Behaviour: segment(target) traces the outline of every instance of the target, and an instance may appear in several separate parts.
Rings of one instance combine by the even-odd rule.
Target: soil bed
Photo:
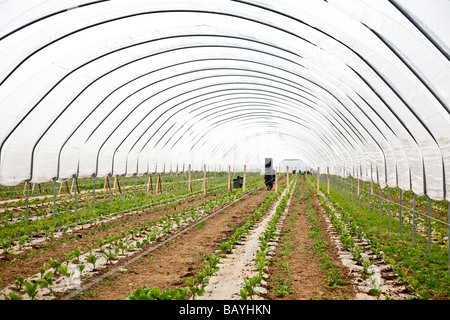
[[[251,193],[243,199],[183,234],[138,260],[127,265],[125,270],[119,270],[102,281],[89,288],[89,292],[83,298],[91,300],[104,300],[125,299],[126,294],[144,286],[151,287],[157,287],[163,290],[186,286],[184,280],[189,277],[195,276],[204,266],[203,258],[218,249],[217,244],[226,240],[233,233],[235,229],[243,224],[267,197],[268,191],[262,188]]]
[[[315,242],[309,235],[311,224],[308,220],[308,216],[302,184],[307,184],[305,176],[299,176],[296,187],[299,189],[299,193],[294,192],[290,204],[289,211],[284,218],[282,230],[280,234],[280,241],[270,263],[268,273],[268,293],[262,296],[268,300],[303,300],[354,299],[355,293],[352,284],[347,278],[347,284],[334,288],[327,286],[327,281],[322,268],[319,255],[314,253],[313,246]],[[321,233],[327,246],[326,252],[333,264],[338,265],[343,279],[348,277],[349,271],[343,264],[337,253],[337,249],[327,233],[326,213],[320,205],[316,195],[311,192],[312,205],[318,216]],[[286,291],[282,293],[276,292],[277,287],[281,291]]]
[[[69,299],[100,300],[108,300],[125,299],[127,294],[145,286],[150,287],[157,287],[162,290],[186,287],[185,279],[197,275],[205,265],[204,258],[219,249],[218,244],[225,241],[235,232],[236,228],[242,226],[267,198],[269,192],[263,187],[250,193],[239,201],[186,231],[184,226],[158,239],[155,244],[164,244],[147,253],[138,254],[121,259],[117,266],[113,265],[84,280],[82,286],[89,283],[89,287]],[[320,206],[317,196],[312,192],[306,197],[302,188],[310,188],[304,176],[298,176],[296,186],[299,192],[294,192],[284,218],[278,244],[275,247],[267,273],[266,285],[267,293],[262,294],[260,298],[270,300],[355,299],[355,290],[350,281],[336,288],[331,288],[326,285],[327,281],[321,265],[320,256],[313,254],[314,240],[309,237],[311,224],[306,211],[306,204],[309,200],[317,214],[320,231],[326,244],[326,252],[333,264],[338,266],[343,278],[349,278],[349,269],[342,264],[335,245],[327,232],[328,225],[324,209]],[[213,198],[212,194],[207,196],[197,196],[181,200],[175,204],[170,204],[125,216],[107,223],[77,230],[58,239],[50,240],[38,247],[18,255],[7,254],[0,263],[0,276],[3,280],[3,286],[12,285],[20,274],[26,278],[36,274],[44,263],[48,263],[51,257],[64,262],[64,254],[79,247],[86,248],[87,244],[93,245],[101,237],[105,239],[110,235],[114,235],[133,227],[143,225],[150,220],[156,222],[160,218],[177,211]],[[282,237],[289,233],[291,245],[290,256],[283,258],[283,262],[289,265],[289,276],[292,292],[288,294],[277,294],[273,289],[279,273],[283,247],[287,240]],[[55,299],[67,298],[67,293],[56,293]],[[286,176],[279,180],[280,185],[286,182]],[[231,299],[240,299],[235,294]],[[181,232],[178,237],[170,238]],[[124,268],[119,267],[126,264]]]
[[[214,197],[214,195],[205,196],[196,196],[183,199],[176,203],[174,207],[167,207],[164,205],[154,208],[124,216],[110,222],[73,231],[71,234],[66,234],[61,238],[50,239],[43,244],[36,245],[32,250],[25,251],[21,254],[12,254],[2,255],[0,261],[0,276],[3,280],[3,286],[10,285],[21,275],[27,278],[35,274],[44,263],[48,263],[51,257],[64,262],[64,254],[79,247],[86,248],[87,243],[92,245],[101,237],[106,239],[109,235],[119,233],[123,230],[127,230],[131,227],[140,226],[149,220],[156,221],[167,214],[193,205]]]

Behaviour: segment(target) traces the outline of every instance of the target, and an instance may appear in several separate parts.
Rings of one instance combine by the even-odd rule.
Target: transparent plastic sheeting
[[[10,186],[29,180],[36,183],[80,177],[142,174],[168,168],[187,168],[187,164],[204,163],[214,170],[225,169],[215,164],[262,164],[266,156],[278,162],[284,159],[300,159],[311,168],[344,176],[352,176],[407,190],[436,199],[450,199],[450,117],[449,112],[450,88],[450,2],[446,0],[335,0],[321,1],[313,0],[171,1],[125,0],[100,1],[62,0],[7,0],[0,3],[0,184]]]

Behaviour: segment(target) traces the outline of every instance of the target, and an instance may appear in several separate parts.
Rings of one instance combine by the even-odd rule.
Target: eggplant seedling
[[[5,301],[6,300],[23,300],[23,297],[14,292],[10,292],[9,295],[4,294]]]
[[[50,257],[50,262],[51,260],[50,264],[51,266],[55,271],[55,276],[58,272],[59,267],[63,264],[61,262],[56,259],[55,259],[52,257]]]
[[[372,263],[368,257],[364,258],[364,259],[362,263],[363,267],[363,274],[366,275],[370,276],[372,273],[372,271],[369,272],[369,268],[372,264]]]
[[[102,246],[106,243],[106,240],[101,237],[96,241],[98,242],[96,242],[98,249],[102,250]]]
[[[43,267],[40,268],[40,271],[41,279],[43,278],[45,273],[50,267],[50,265],[46,263],[44,263]]]
[[[75,249],[74,248],[73,253],[76,257],[78,261],[80,261],[80,257],[83,252],[81,249],[81,247],[79,247]]]
[[[17,279],[14,284],[16,288],[20,291],[21,291],[25,280],[24,276],[20,275],[17,278]]]
[[[72,251],[68,251],[70,252],[64,253],[64,255],[66,262],[67,266],[76,256],[75,253]]]
[[[111,261],[116,259],[117,254],[111,250],[108,251],[110,252],[105,252],[103,256],[106,260],[106,263],[109,264],[111,263]]]
[[[96,256],[94,255],[96,254],[90,253],[89,256],[88,256],[86,261],[89,263],[91,263],[93,266],[93,270],[97,270],[95,268],[95,264],[97,260]]]
[[[70,277],[71,274],[70,274],[68,265],[61,264],[59,268],[58,267],[58,272],[62,275],[67,276],[65,277]]]
[[[50,294],[53,294],[53,279],[54,275],[52,271],[50,271],[43,275],[42,277],[39,281],[40,285],[40,288],[46,288],[50,290]]]
[[[77,267],[80,272],[81,275],[86,266],[82,263],[79,263],[77,266]]]
[[[221,249],[222,253],[229,253],[231,250],[231,246],[230,242],[222,242],[224,243],[219,243],[218,245]]]
[[[36,300],[36,296],[38,292],[37,287],[38,289],[38,282],[33,283],[28,281],[24,283],[25,288],[24,289],[25,293],[33,300]]]

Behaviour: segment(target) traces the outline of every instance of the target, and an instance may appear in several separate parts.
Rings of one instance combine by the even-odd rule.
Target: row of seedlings
[[[331,178],[331,184],[334,189],[341,193],[346,195],[347,199],[352,201],[367,210],[372,209],[374,215],[379,210],[379,218],[382,219],[382,214],[386,214],[389,218],[389,230],[391,230],[394,220],[398,227],[398,233],[403,234],[402,225],[411,226],[411,237],[410,239],[412,246],[416,246],[416,234],[427,237],[427,255],[431,256],[432,243],[436,243],[442,247],[446,246],[449,252],[448,267],[450,273],[450,250],[449,241],[450,225],[449,221],[450,217],[450,202],[433,200],[427,196],[418,196],[412,191],[403,191],[400,187],[391,188],[389,185],[384,188],[372,181],[367,183],[354,177],[343,178],[332,175]],[[330,177],[327,177],[327,184],[329,185]],[[375,208],[378,202],[378,210]]]
[[[432,241],[430,236],[432,233],[430,219],[428,219],[427,232],[422,233],[415,230],[414,219],[414,215],[412,221],[412,225],[408,225],[403,219],[396,219],[391,221],[388,208],[383,205],[383,212],[380,207],[379,217],[375,212],[370,213],[371,210],[364,210],[353,201],[347,200],[345,196],[332,191],[329,195],[335,204],[336,200],[348,209],[357,220],[359,224],[363,226],[372,237],[376,236],[383,245],[383,250],[385,254],[389,256],[386,260],[390,260],[396,266],[401,264],[404,270],[398,270],[398,280],[402,283],[406,283],[409,291],[416,293],[409,298],[416,298],[425,299],[433,297],[433,299],[447,299],[450,295],[450,275],[448,271],[449,251],[449,247],[441,241]],[[391,226],[393,221],[399,225],[403,225],[403,232],[396,232],[396,229]],[[415,206],[413,206],[412,210],[413,216]],[[438,223],[435,227],[441,226]],[[391,279],[396,282],[395,278]]]
[[[205,289],[209,282],[210,277],[217,273],[219,270],[220,259],[231,253],[237,244],[240,244],[247,235],[252,226],[260,220],[286,188],[286,183],[278,189],[278,192],[271,191],[268,195],[267,200],[258,207],[251,216],[241,227],[236,228],[235,232],[225,241],[217,244],[219,249],[204,259],[205,268],[201,269],[198,274],[184,280],[187,286],[174,289],[168,289],[162,290],[156,287],[149,287],[145,286],[127,294],[125,300],[183,300],[190,299],[195,300],[200,297],[205,293]]]
[[[111,204],[100,203],[96,209],[88,208],[78,211],[77,214],[68,211],[58,214],[57,221],[41,220],[25,227],[21,221],[17,224],[10,223],[1,230],[1,245],[2,251],[0,255],[5,254],[20,254],[23,249],[32,248],[38,244],[42,244],[49,239],[57,238],[68,233],[91,226],[93,224],[99,224],[112,219],[137,212],[169,202],[181,200],[189,197],[198,195],[201,192],[189,193],[171,193],[162,194],[149,198],[139,198],[137,202],[132,202],[124,204],[116,201]],[[222,190],[222,187],[212,187],[209,191]],[[257,177],[252,177],[248,183],[256,183]]]
[[[271,220],[268,224],[263,234],[259,238],[259,248],[254,259],[255,266],[257,273],[252,277],[244,280],[244,286],[240,290],[240,294],[241,300],[247,300],[250,298],[252,301],[255,296],[259,296],[261,292],[261,287],[263,284],[263,278],[267,278],[267,274],[264,273],[270,261],[270,253],[275,250],[276,242],[274,242],[279,235],[281,227],[281,220],[286,208],[289,204],[292,192],[288,191],[282,198],[275,210],[275,213],[272,215]],[[292,181],[289,189],[294,191],[296,179],[292,179]]]
[[[216,209],[238,199],[242,193],[239,189],[230,193],[226,193],[198,204],[163,217],[157,222],[149,221],[142,226],[131,228],[127,231],[122,230],[119,234],[109,235],[107,239],[99,238],[95,243],[95,247],[87,245],[88,252],[83,252],[81,247],[69,252],[64,255],[66,261],[62,262],[52,258],[40,268],[39,273],[27,279],[19,275],[15,283],[2,290],[3,298],[7,300],[38,299],[52,299],[55,292],[65,292],[70,289],[76,289],[80,287],[83,279],[93,276],[100,270],[110,265],[117,263],[119,259],[135,254],[172,230],[182,227],[199,219]],[[259,188],[257,183],[248,189]]]
[[[323,194],[319,194],[319,200],[321,205],[325,210],[332,225],[332,230],[336,235],[335,240],[339,249],[341,258],[345,264],[354,272],[352,274],[355,278],[354,282],[359,290],[370,295],[374,296],[379,299],[384,292],[384,299],[429,299],[429,294],[426,290],[422,290],[419,283],[411,277],[408,276],[408,271],[393,259],[385,255],[383,251],[383,245],[375,236],[367,234],[357,223],[353,216],[335,199],[332,204]]]

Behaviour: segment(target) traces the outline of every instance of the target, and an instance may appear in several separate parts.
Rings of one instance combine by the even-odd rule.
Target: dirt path
[[[279,203],[282,197],[287,193],[287,189],[282,193],[260,222],[255,225],[250,231],[249,235],[245,239],[242,244],[238,246],[233,252],[221,260],[220,268],[216,275],[212,276],[210,280],[210,284],[205,288],[205,293],[200,300],[238,300],[240,297],[240,290],[244,284],[244,279],[248,279],[258,274],[255,265],[254,259],[259,248],[259,237],[263,234],[272,218]]]
[[[279,243],[276,250],[276,254],[271,260],[269,268],[268,293],[263,296],[267,300],[312,300],[335,299],[353,299],[355,294],[349,280],[347,285],[334,289],[329,287],[321,265],[320,256],[314,253],[313,246],[315,242],[309,235],[311,225],[306,210],[306,200],[303,190],[303,184],[307,184],[304,176],[299,176],[299,180],[292,198],[288,213],[285,217]],[[343,265],[338,255],[337,250],[327,233],[327,224],[324,210],[320,206],[316,196],[311,192],[312,205],[318,214],[321,233],[327,246],[327,253],[333,263],[339,266],[344,277],[348,274],[348,270]]]

